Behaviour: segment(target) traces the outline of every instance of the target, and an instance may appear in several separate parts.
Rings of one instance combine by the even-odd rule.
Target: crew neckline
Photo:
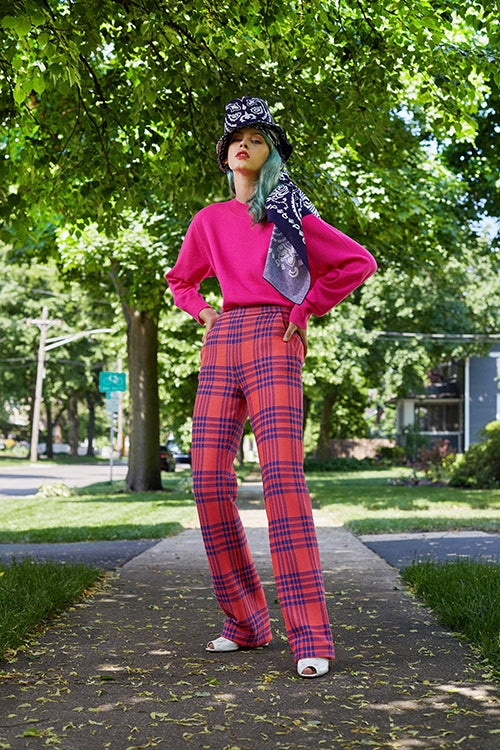
[[[239,202],[235,197],[228,202],[229,207],[233,213],[243,216],[245,215],[249,215],[248,206],[246,203]]]

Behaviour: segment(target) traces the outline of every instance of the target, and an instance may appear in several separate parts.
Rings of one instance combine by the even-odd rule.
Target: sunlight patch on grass
[[[472,490],[447,487],[421,486],[397,486],[389,484],[389,480],[402,473],[401,468],[350,473],[335,473],[326,477],[320,474],[306,476],[314,506],[324,509],[355,533],[378,533],[464,529],[475,529],[489,531],[500,531],[500,490]]]
[[[169,482],[169,491],[157,492],[131,493],[124,490],[124,482],[94,484],[89,487],[72,490],[70,495],[43,496],[7,498],[3,500],[0,509],[0,543],[14,543],[67,542],[147,538],[162,538],[174,534],[193,524],[196,516],[195,504],[191,492],[178,492],[174,489],[180,480],[179,476]]]

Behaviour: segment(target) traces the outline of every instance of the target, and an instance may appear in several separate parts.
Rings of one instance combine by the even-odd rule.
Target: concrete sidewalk
[[[265,518],[258,485],[244,484],[239,503],[254,557],[264,585],[274,627],[274,638],[268,648],[220,654],[206,653],[205,643],[220,633],[223,617],[214,598],[199,529],[190,530],[156,544],[124,565],[95,596],[58,619],[21,653],[2,665],[0,696],[0,748],[20,750],[53,746],[63,750],[137,750],[148,747],[218,750],[259,750],[264,746],[279,750],[373,748],[496,750],[500,745],[498,691],[468,646],[442,629],[428,611],[413,599],[399,579],[397,571],[323,513],[315,514],[337,656],[327,677],[311,680],[299,679],[286,639],[272,573]]]

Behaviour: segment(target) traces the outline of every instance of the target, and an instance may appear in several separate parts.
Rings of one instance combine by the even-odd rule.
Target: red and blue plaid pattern
[[[269,615],[262,587],[252,559],[236,504],[237,483],[233,465],[246,419],[249,415],[259,452],[268,521],[271,553],[278,594],[285,621],[289,642],[296,660],[313,656],[334,659],[334,649],[326,607],[324,588],[310,498],[303,473],[302,411],[302,387],[301,372],[304,356],[303,345],[298,333],[287,343],[282,340],[288,324],[289,307],[270,306],[236,308],[223,313],[209,333],[203,350],[198,392],[194,411],[192,453],[194,490],[202,532],[217,599],[227,618],[221,635],[247,647],[259,646],[272,640]]]

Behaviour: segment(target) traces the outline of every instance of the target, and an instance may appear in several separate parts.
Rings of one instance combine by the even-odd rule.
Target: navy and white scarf
[[[300,305],[304,300],[310,288],[310,275],[305,240],[302,225],[302,217],[311,214],[319,217],[318,211],[310,200],[283,170],[278,184],[267,198],[265,204],[268,221],[274,225],[264,271],[263,278],[294,304]]]

